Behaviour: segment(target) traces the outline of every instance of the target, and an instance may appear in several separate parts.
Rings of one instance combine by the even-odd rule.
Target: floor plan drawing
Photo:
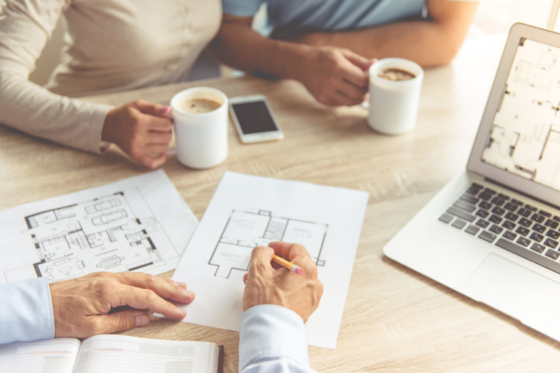
[[[275,216],[269,211],[257,210],[248,212],[244,211],[233,210],[216,245],[208,264],[217,267],[214,276],[228,278],[233,270],[247,271],[251,256],[251,251],[258,246],[265,246],[272,241],[296,242],[304,245],[311,255],[317,266],[325,266],[325,261],[321,259],[321,253],[329,225]]]
[[[258,245],[267,245],[273,240],[302,244],[316,265],[300,262],[304,277],[315,271],[325,290],[319,307],[306,323],[307,342],[312,345],[329,348],[335,347],[368,200],[368,193],[349,189],[297,181],[242,174],[226,171],[199,224],[189,242],[173,275],[173,280],[187,283],[190,289],[196,292],[197,300],[187,306],[177,305],[182,308],[188,307],[186,317],[181,321],[230,330],[239,330],[239,322],[243,313],[243,295],[246,289],[243,279],[249,268],[253,248]],[[282,270],[281,275],[292,278],[298,274]],[[261,269],[272,271],[271,267],[264,265]]]
[[[5,271],[7,282],[32,276],[48,278],[49,283],[73,278],[96,271],[118,272],[151,269],[166,264],[154,241],[152,236],[165,234],[137,188],[130,188],[110,195],[79,203],[36,213],[23,218],[28,229],[20,233],[28,238],[29,245],[34,246],[37,254],[36,263]]]
[[[518,47],[503,93],[502,99],[494,119],[493,125],[482,158],[487,163],[536,182],[560,190],[560,67],[557,63],[557,59],[560,54],[560,49],[523,38]]]

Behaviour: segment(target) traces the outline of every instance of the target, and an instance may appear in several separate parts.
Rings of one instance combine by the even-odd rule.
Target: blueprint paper
[[[120,272],[129,271],[159,274],[175,268],[197,224],[197,219],[163,171],[159,170],[102,186],[24,205],[0,212],[0,283],[36,277],[44,277],[53,282],[74,278],[97,271]]]
[[[324,286],[324,293],[319,307],[306,324],[308,341],[311,345],[334,349],[335,347],[369,193],[294,181],[288,181],[226,172],[214,196],[188,246],[173,276],[173,280],[186,282],[189,288],[196,293],[196,301],[182,308],[187,309],[187,316],[183,321],[236,331],[242,312],[243,276],[248,267],[252,249],[259,245],[266,245],[271,241],[281,241],[301,243],[306,247],[318,266],[319,278]]]

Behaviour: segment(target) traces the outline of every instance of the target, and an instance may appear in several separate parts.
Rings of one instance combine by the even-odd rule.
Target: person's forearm
[[[246,25],[233,23],[224,23],[218,35],[211,44],[210,49],[212,54],[222,62],[236,69],[248,72],[257,72],[274,75],[279,77],[291,79],[297,79],[297,66],[302,63],[302,59],[305,58],[306,51],[311,48],[307,45],[269,39],[259,34]]]
[[[268,304],[253,307],[244,312],[240,320],[239,365],[239,372],[244,373],[286,372],[301,373],[317,373],[309,367],[307,341],[304,323],[299,315],[283,307]]]
[[[64,0],[15,2],[8,6],[0,6],[0,123],[10,126],[26,133],[72,147],[96,153],[101,151],[101,136],[104,119],[111,106],[99,105],[57,95],[29,81],[28,76],[33,69],[36,58],[40,55],[48,37],[54,28],[66,3]]]
[[[346,48],[367,58],[377,58],[398,57],[412,60],[424,67],[429,67],[447,64],[452,60],[458,51],[466,34],[448,29],[444,26],[434,21],[413,21],[409,22],[400,22],[372,28],[340,32],[325,32],[308,34],[295,39],[294,41],[314,46],[332,46]],[[449,33],[462,33],[453,35]]]
[[[67,146],[95,153],[101,153],[101,136],[104,119],[111,106],[94,104],[53,94],[45,89],[34,84],[21,77],[2,72],[0,67],[0,123],[7,125],[29,134],[50,140]]]

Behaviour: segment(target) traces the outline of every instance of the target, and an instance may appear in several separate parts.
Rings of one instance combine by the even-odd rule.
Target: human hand
[[[304,48],[302,61],[294,61],[292,76],[303,84],[312,95],[320,102],[329,106],[339,106],[343,105],[350,106],[359,104],[363,102],[367,93],[369,80],[368,69],[376,61],[367,59],[346,49],[331,47],[311,47]]]
[[[323,286],[317,277],[317,267],[303,245],[280,242],[270,242],[269,247],[259,246],[253,250],[249,270],[244,277],[245,288],[243,296],[243,311],[255,306],[265,304],[272,304],[287,308],[297,313],[306,322],[311,314],[318,308],[323,291]],[[275,263],[271,263],[275,254],[289,260],[303,269],[303,275],[297,275]]]
[[[114,143],[134,159],[145,166],[153,169],[159,167],[166,161],[168,145],[172,137],[171,107],[146,102],[141,99],[131,103],[111,109],[106,116],[102,132],[102,140]]]
[[[192,302],[195,296],[193,292],[187,290],[186,284],[160,278],[152,275],[141,273],[116,273],[98,272],[74,279],[50,284],[50,290],[54,315],[55,337],[69,337],[86,338],[94,335],[112,333],[126,330],[139,326],[146,326],[150,320],[149,316],[145,311],[137,310],[125,310],[108,314],[111,310],[117,307],[128,306],[138,309],[147,309],[160,313],[169,318],[180,320],[186,316],[186,311],[161,298],[166,298],[181,303],[187,304]]]

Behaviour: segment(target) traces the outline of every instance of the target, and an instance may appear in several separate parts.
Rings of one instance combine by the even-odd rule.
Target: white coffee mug
[[[409,60],[398,58],[386,58],[376,62],[369,68],[369,111],[368,122],[371,128],[383,134],[395,135],[405,133],[410,131],[415,127],[423,78],[423,69],[417,64]],[[380,77],[379,75],[383,70],[392,68],[404,70],[416,76],[410,80],[398,81],[391,81]]]
[[[216,89],[207,87],[195,87],[180,92],[173,97],[171,101],[176,139],[177,158],[181,163],[190,168],[201,169],[212,167],[221,163],[227,158],[228,152],[228,98],[224,93]],[[190,113],[180,110],[181,103],[191,99],[205,99],[215,101],[220,104],[219,108],[205,113]]]

